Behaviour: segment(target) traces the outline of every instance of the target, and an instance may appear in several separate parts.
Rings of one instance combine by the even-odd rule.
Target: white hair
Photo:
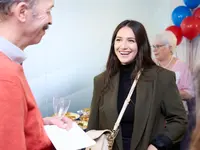
[[[173,32],[169,31],[165,31],[161,33],[156,35],[155,40],[156,42],[160,42],[160,43],[168,45],[172,47],[172,53],[175,49],[177,44],[177,39]]]

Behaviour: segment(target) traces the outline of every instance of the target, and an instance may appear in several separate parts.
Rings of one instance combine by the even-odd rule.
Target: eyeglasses
[[[152,48],[157,49],[161,48],[162,47],[166,45],[152,45]]]

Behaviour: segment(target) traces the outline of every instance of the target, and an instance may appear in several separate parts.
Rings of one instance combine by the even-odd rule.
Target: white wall
[[[89,0],[55,0],[55,7],[52,12],[53,18],[53,24],[40,44],[27,48],[26,52],[28,57],[24,64],[25,72],[40,109],[41,109],[43,116],[52,115],[52,96],[69,96],[72,101],[70,111],[76,111],[82,108],[91,106],[90,105],[93,87],[93,77],[99,73],[104,69],[109,50],[112,33],[117,24],[126,19],[134,19],[144,23],[151,41],[155,34],[165,29],[170,23],[171,18],[170,1],[153,0],[149,1],[145,0],[103,0],[99,1]]]

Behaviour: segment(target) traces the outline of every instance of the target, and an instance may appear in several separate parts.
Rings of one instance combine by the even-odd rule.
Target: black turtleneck
[[[134,119],[134,111],[136,100],[136,91],[135,89],[131,97],[131,101],[127,107],[125,112],[121,121],[121,125],[123,144],[124,150],[130,150],[130,145],[132,136]],[[135,65],[134,64],[130,64],[128,65],[121,65],[120,70],[119,91],[118,89],[118,113],[120,113],[121,109],[128,94],[133,82],[131,75]]]

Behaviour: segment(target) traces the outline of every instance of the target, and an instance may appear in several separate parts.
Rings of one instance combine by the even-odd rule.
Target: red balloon
[[[173,32],[177,39],[177,45],[179,45],[181,43],[183,35],[182,32],[181,28],[177,26],[173,25],[168,27],[167,26],[166,31],[170,31]]]
[[[182,32],[184,37],[185,37],[190,40],[192,40],[196,37],[197,37],[200,32],[199,33],[200,24],[199,19],[198,19],[194,17],[188,16],[190,17],[187,17],[182,21],[181,26]]]
[[[194,10],[196,11],[193,12],[193,16],[196,18],[200,19],[200,7]]]
[[[198,31],[199,35],[200,33],[200,19],[195,18],[196,22],[195,26]]]

